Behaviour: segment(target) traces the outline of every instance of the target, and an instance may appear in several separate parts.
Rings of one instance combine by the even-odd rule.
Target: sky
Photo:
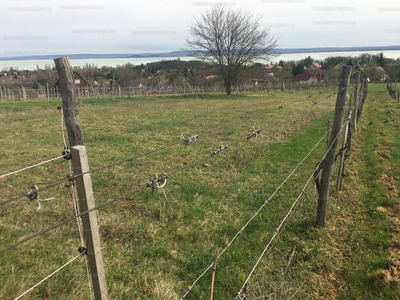
[[[68,0],[2,0],[0,14],[2,36],[0,36],[0,57],[39,55],[91,53],[95,54],[132,53],[158,53],[182,50],[186,47],[185,38],[189,37],[189,25],[213,5],[220,3],[230,9],[245,11],[261,17],[260,25],[270,29],[271,34],[277,39],[279,48],[342,47],[400,45],[400,1],[386,0],[337,0],[333,1],[321,0],[235,0],[218,1],[198,0],[88,0],[84,1]]]

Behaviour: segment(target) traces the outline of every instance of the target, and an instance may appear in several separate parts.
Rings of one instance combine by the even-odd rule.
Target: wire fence
[[[163,83],[155,85],[145,84],[138,86],[94,86],[88,85],[75,87],[75,94],[78,99],[91,98],[105,98],[124,97],[147,96],[197,95],[202,94],[221,94],[225,93],[225,87],[221,84],[187,85],[172,85]],[[289,91],[312,90],[335,87],[338,83],[335,79],[322,82],[303,82],[299,81],[279,82],[265,82],[246,84],[237,84],[232,87],[232,93],[238,95],[245,93],[261,93],[275,91]],[[61,98],[61,92],[59,87],[43,87],[36,89],[22,87],[17,89],[3,86],[0,85],[0,100],[15,100],[38,99],[52,99]]]
[[[122,199],[126,199],[135,194],[145,189],[150,188],[154,191],[155,188],[162,188],[168,178],[212,158],[221,152],[231,148],[232,146],[249,140],[253,138],[258,138],[263,130],[254,128],[252,132],[245,134],[240,138],[215,148],[208,153],[190,163],[183,166],[177,167],[168,173],[155,178],[151,178],[148,182],[142,184],[132,189],[128,192],[107,200],[103,203],[87,211],[80,211],[75,208],[75,214],[40,231],[26,237],[14,243],[0,249],[0,255],[14,248],[63,225],[74,220],[78,220],[81,243],[83,243],[82,230],[79,224],[79,218],[85,214],[104,207],[116,202]],[[228,123],[208,130],[202,133],[191,135],[186,137],[182,136],[180,140],[150,151],[95,168],[87,172],[80,174],[71,174],[70,178],[57,180],[43,187],[40,187],[40,192],[63,183],[73,183],[76,178],[88,173],[92,173],[126,163],[131,161],[171,147],[182,143],[186,147],[196,143],[198,139],[204,135],[208,135],[228,126],[232,124]],[[260,212],[264,207],[274,196],[277,192],[296,171],[301,164],[306,160],[326,136],[328,132],[326,132],[295,167],[284,180],[278,186],[268,199],[265,200],[261,206],[255,213],[233,237],[224,249],[220,253],[218,257],[222,256],[247,226]],[[242,294],[244,285],[245,286],[268,248],[283,228],[309,184],[315,176],[315,169],[312,174],[308,179],[300,194],[295,200],[285,216],[249,274],[238,295]],[[0,175],[0,179],[51,162],[60,158],[65,158],[66,153],[61,156],[28,166],[15,171]],[[18,299],[25,295],[57,272],[61,271],[65,267],[82,255],[83,251],[44,279],[16,298]],[[36,193],[36,198],[39,189],[1,201],[0,205],[4,205],[18,199],[25,197],[29,197]],[[310,94],[308,98],[316,100],[325,97],[331,96],[339,92],[327,94],[325,91],[318,91]],[[201,273],[201,274],[192,284],[187,292],[181,298],[185,298],[196,284],[212,266],[212,264]],[[248,121],[249,117],[244,117],[231,123],[238,124]],[[76,198],[73,184],[71,186],[71,196]],[[280,106],[275,109],[280,110],[284,107]],[[265,114],[265,110],[257,114]],[[164,195],[167,201],[167,197],[163,189]]]

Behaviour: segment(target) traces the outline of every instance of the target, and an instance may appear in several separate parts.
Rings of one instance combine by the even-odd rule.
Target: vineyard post
[[[357,115],[358,108],[359,104],[359,85],[361,72],[357,72],[356,79],[356,81],[354,89],[354,107],[352,115],[352,122],[351,120],[352,127],[352,131],[354,132],[356,131]]]
[[[91,274],[94,293],[96,300],[107,300],[107,290],[103,258],[102,259],[101,245],[97,213],[99,213],[94,209],[95,203],[92,187],[91,176],[89,172],[89,167],[86,147],[82,145],[78,145],[71,148],[72,160],[74,174],[84,174],[82,175],[76,176],[76,183],[78,194],[80,211],[83,212],[91,210],[91,211],[82,215],[82,221],[84,228],[84,233],[90,270]]]
[[[95,206],[90,174],[89,168],[86,151],[86,147],[83,146],[83,141],[78,112],[74,86],[73,73],[68,57],[61,57],[54,60],[59,77],[62,99],[62,107],[66,124],[71,151],[74,174],[81,174],[76,177],[76,182],[79,200],[80,211],[84,212],[94,208]],[[95,297],[96,300],[107,300],[107,291],[103,261],[101,251],[100,236],[98,226],[97,210],[82,215],[83,231],[86,244],[89,263]]]
[[[338,141],[337,137],[341,129],[343,117],[345,112],[346,98],[351,72],[351,66],[344,66],[342,68],[336,104],[334,119],[330,137],[329,148],[324,159],[319,190],[318,191],[317,226],[325,226],[327,211],[327,207],[329,195],[329,185]]]

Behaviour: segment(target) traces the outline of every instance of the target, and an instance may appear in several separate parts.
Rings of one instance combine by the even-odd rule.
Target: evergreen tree
[[[384,56],[383,58],[383,54],[382,52],[378,55],[377,60],[377,64],[382,67],[386,66],[385,65]]]
[[[309,55],[308,57],[304,59],[304,66],[310,66],[313,62],[314,61]]]
[[[300,64],[295,65],[292,71],[292,73],[295,77],[296,76],[305,72],[304,67],[304,65],[299,63]]]

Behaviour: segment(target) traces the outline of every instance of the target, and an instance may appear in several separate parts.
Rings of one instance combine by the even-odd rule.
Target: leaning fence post
[[[95,205],[89,169],[86,151],[86,147],[83,146],[83,141],[77,107],[77,103],[72,69],[70,65],[68,57],[62,57],[54,60],[58,72],[61,90],[63,111],[68,134],[69,142],[71,147],[72,161],[73,167],[79,199],[80,212],[92,211],[85,213],[81,216],[84,229],[83,231],[85,239],[95,298],[97,300],[106,300],[108,296],[102,255],[101,251],[100,236],[98,226],[97,211],[94,209]]]
[[[349,83],[351,70],[351,66],[343,66],[341,73],[341,78],[338,90],[338,96],[337,96],[335,113],[328,150],[324,159],[320,185],[318,192],[317,224],[319,226],[325,226],[327,212],[327,208],[329,193],[329,184],[333,165],[335,156],[335,153],[338,141],[337,137],[341,129],[343,117],[345,109],[347,91]]]
[[[63,57],[54,59],[57,70],[59,76],[60,86],[62,98],[62,105],[65,123],[66,124],[70,146],[79,145],[83,145],[83,139],[80,126],[80,121],[78,113],[77,105],[77,101],[75,93],[75,86],[72,73],[73,75],[72,69],[70,65],[68,57]]]

